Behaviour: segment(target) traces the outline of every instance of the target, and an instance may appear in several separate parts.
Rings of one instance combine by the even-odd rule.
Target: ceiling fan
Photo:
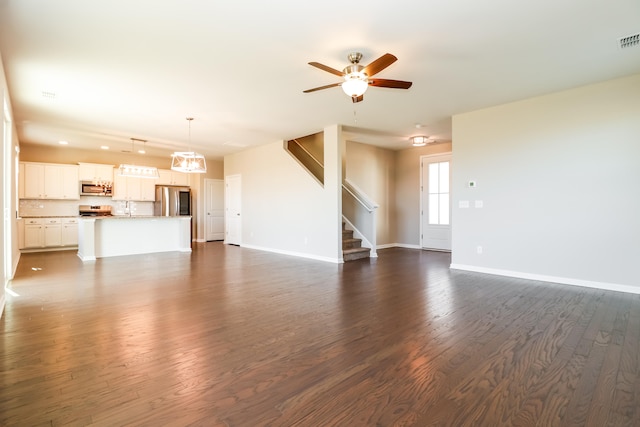
[[[351,64],[346,67],[341,72],[335,69],[317,62],[309,62],[310,65],[333,74],[345,78],[344,82],[327,85],[309,89],[302,92],[307,93],[334,87],[341,86],[344,92],[352,98],[352,102],[356,103],[362,101],[364,93],[369,86],[383,87],[399,89],[407,89],[411,87],[412,82],[396,80],[382,79],[376,79],[372,77],[389,66],[398,59],[394,55],[387,53],[366,66],[364,66],[359,63],[363,56],[360,52],[349,53],[348,58]]]

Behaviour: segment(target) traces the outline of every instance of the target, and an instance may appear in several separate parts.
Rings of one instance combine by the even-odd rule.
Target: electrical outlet
[[[477,254],[482,254],[483,252],[483,247],[481,246],[477,246]]]

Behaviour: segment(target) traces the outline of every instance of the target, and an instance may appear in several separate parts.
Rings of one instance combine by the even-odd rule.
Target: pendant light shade
[[[146,178],[159,179],[159,170],[155,167],[142,166],[126,164],[120,164],[119,169],[118,175],[123,176],[141,178]]]
[[[130,164],[120,164],[118,170],[118,175],[120,176],[140,178],[146,178],[159,179],[159,172],[156,167],[146,166],[142,166]],[[132,142],[131,152],[134,152],[134,142],[136,141],[143,142],[143,144],[146,144],[146,140],[143,140],[135,138],[130,138]],[[144,154],[146,150],[140,150],[139,153]]]
[[[186,173],[206,173],[206,162],[204,156],[201,154],[193,152],[174,152],[172,155],[172,162],[171,169],[175,171]]]
[[[171,170],[186,173],[206,173],[207,170],[205,156],[190,150],[185,152],[174,152],[172,155],[172,159]],[[187,117],[186,119],[189,124],[189,131],[188,135],[189,141],[189,147],[191,144],[191,121],[194,121],[193,117]]]

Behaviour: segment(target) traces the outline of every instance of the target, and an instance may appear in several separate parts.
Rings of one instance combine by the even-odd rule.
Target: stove
[[[112,215],[111,211],[112,207],[109,205],[79,205],[79,216],[110,216]]]

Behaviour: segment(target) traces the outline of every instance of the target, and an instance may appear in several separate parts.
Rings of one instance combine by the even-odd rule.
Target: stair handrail
[[[343,188],[355,198],[368,212],[372,212],[380,206],[369,199],[362,190],[359,189],[356,185],[345,179],[342,184]]]
[[[308,155],[315,163],[323,168],[324,167],[322,163],[310,152],[309,152],[305,146],[300,143],[299,142],[298,140],[294,138],[294,139],[290,140],[292,141]]]
[[[283,146],[284,150],[305,170],[322,186],[324,186],[324,167],[320,161],[296,139],[284,140]]]
[[[376,211],[379,205],[373,201],[361,190],[354,184],[345,179],[342,184],[343,194],[343,218],[353,229],[355,235],[362,239],[362,246],[370,248],[370,257],[377,257],[376,216]],[[345,194],[354,201],[356,207],[360,206],[362,213],[366,215],[361,217],[357,215],[356,211],[352,211],[346,207],[344,196]]]

